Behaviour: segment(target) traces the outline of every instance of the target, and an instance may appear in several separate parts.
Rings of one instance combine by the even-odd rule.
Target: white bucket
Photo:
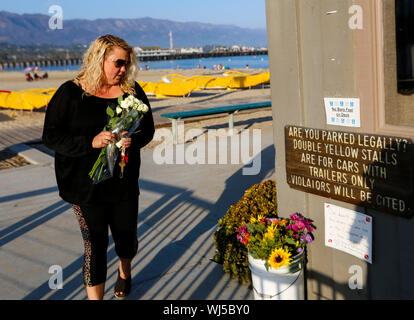
[[[267,271],[263,260],[255,259],[249,254],[248,256],[249,266],[251,271],[254,296],[255,300],[304,300],[304,285],[303,262],[304,255],[302,254],[295,256],[290,265],[288,266],[283,266],[277,269],[270,267]]]

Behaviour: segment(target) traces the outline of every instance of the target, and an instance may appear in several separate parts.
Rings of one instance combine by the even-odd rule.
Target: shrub
[[[248,255],[247,248],[237,239],[238,229],[250,221],[250,218],[259,214],[267,218],[277,217],[276,188],[275,180],[267,180],[259,184],[256,184],[246,190],[244,196],[235,204],[230,206],[226,214],[218,222],[219,229],[214,234],[214,240],[216,248],[216,253],[213,259],[214,261],[223,265],[223,270],[231,276],[238,279],[240,283],[250,283],[251,279],[250,275],[250,271],[248,267]]]

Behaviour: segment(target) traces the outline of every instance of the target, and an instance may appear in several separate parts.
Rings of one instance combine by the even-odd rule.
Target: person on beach
[[[39,71],[40,73],[40,71],[39,67],[36,66],[33,72],[34,74],[34,80],[37,80],[41,78],[38,74]]]
[[[71,203],[79,224],[84,243],[83,281],[89,299],[103,299],[107,272],[108,225],[111,231],[116,253],[120,260],[118,264],[118,275],[114,290],[115,298],[125,298],[131,291],[131,262],[138,250],[137,229],[138,205],[139,190],[138,181],[140,165],[140,149],[152,140],[154,133],[154,124],[149,102],[143,90],[135,80],[136,62],[132,48],[122,39],[112,35],[103,35],[93,41],[84,56],[83,65],[74,80],[67,81],[58,88],[47,108],[42,139],[45,145],[55,151],[55,171],[59,194],[63,200]],[[115,141],[115,136],[111,131],[102,131],[107,123],[106,109],[110,104],[117,105],[119,96],[126,97],[131,94],[148,106],[149,110],[143,117],[137,131],[129,138],[121,139],[122,146],[127,153],[128,161],[120,178],[119,158],[116,165],[113,177],[94,185],[88,174],[93,166],[102,148]]]

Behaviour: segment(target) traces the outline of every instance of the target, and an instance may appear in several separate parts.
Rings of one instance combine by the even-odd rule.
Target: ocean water
[[[170,60],[158,61],[140,62],[140,65],[144,70],[147,65],[151,69],[193,69],[200,68],[215,69],[218,65],[222,65],[226,68],[235,69],[246,68],[247,64],[251,68],[269,68],[269,62],[268,55],[258,55],[256,56],[243,56],[223,57],[219,57],[196,59]]]
[[[247,64],[251,69],[262,68],[269,68],[269,62],[268,55],[258,55],[256,56],[244,56],[222,57],[195,59],[169,60],[157,61],[140,62],[139,65],[142,69],[150,68],[148,69],[194,69],[198,68],[215,69],[220,65],[224,66],[227,69],[241,69],[246,68]],[[46,70],[50,71],[59,70],[78,70],[80,66],[78,65],[70,65],[66,66],[54,66],[42,67],[40,74]],[[23,68],[9,69],[6,68],[5,71],[23,71]]]

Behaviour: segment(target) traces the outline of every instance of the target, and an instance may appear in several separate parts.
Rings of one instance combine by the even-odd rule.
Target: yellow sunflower
[[[286,251],[282,248],[278,248],[274,250],[273,250],[269,258],[269,265],[275,269],[277,269],[282,266],[289,265],[292,259],[290,258],[291,254],[290,252]]]

